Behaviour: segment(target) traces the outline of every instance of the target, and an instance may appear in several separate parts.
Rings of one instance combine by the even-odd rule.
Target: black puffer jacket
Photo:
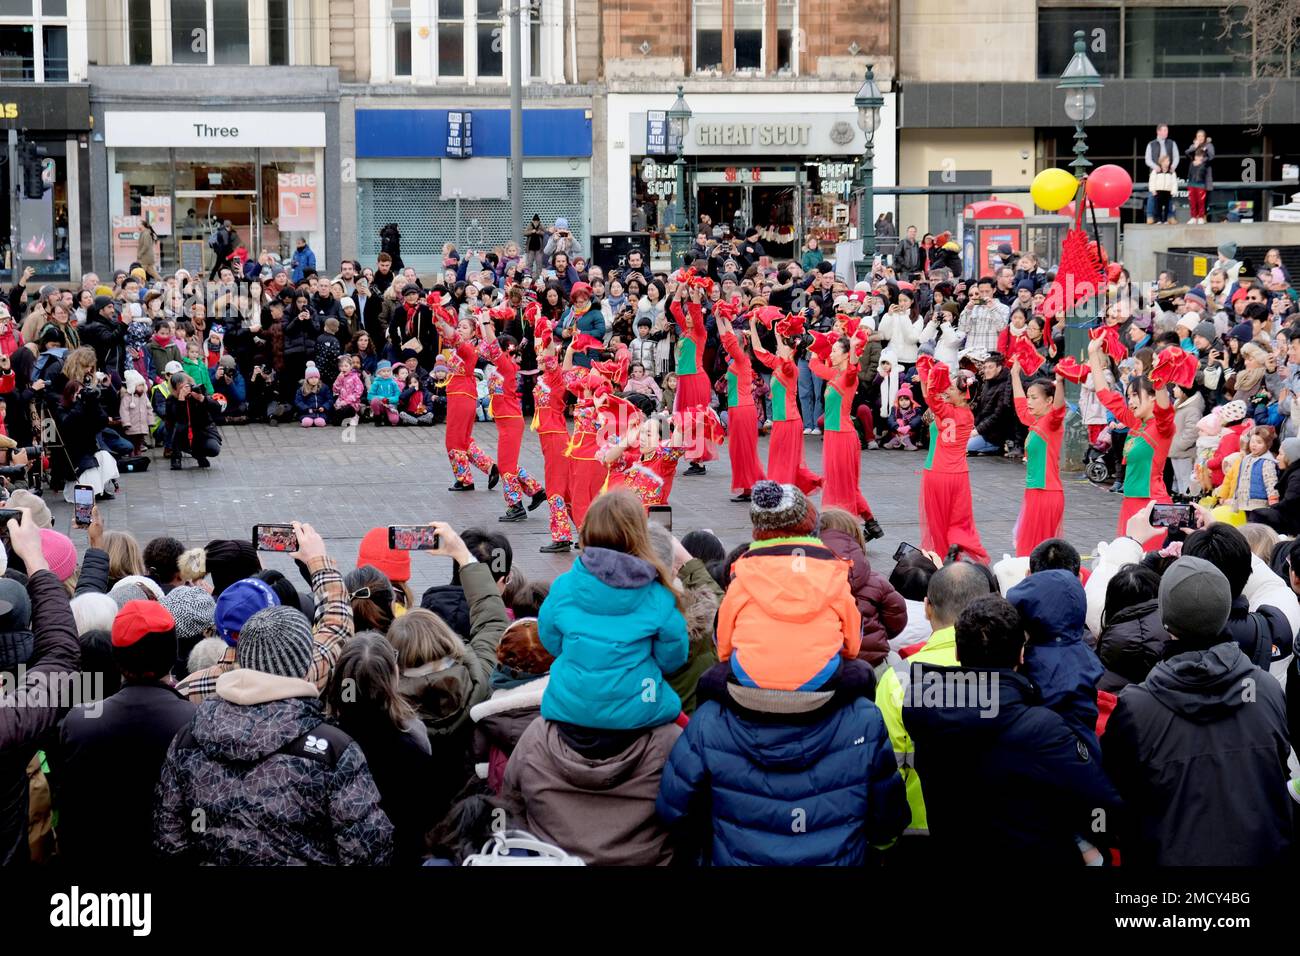
[[[1158,600],[1152,600],[1126,608],[1107,621],[1098,640],[1096,649],[1105,671],[1096,689],[1116,694],[1127,685],[1144,681],[1152,668],[1160,661],[1169,636],[1161,623]]]
[[[1003,368],[994,379],[983,381],[978,394],[972,404],[971,409],[975,419],[975,427],[980,436],[993,445],[1001,445],[1013,436],[1016,419],[1012,397],[1010,374]]]

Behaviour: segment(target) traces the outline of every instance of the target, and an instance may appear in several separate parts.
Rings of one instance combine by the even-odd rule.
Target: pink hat
[[[77,569],[77,556],[74,544],[65,534],[43,527],[40,531],[43,553],[51,571],[62,581],[68,580]]]

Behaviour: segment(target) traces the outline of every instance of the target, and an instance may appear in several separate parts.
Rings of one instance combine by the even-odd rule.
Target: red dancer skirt
[[[548,496],[561,496],[567,500],[569,495],[569,476],[572,462],[565,454],[569,441],[569,434],[561,432],[539,433],[540,442],[544,465],[544,486]],[[504,471],[504,466],[499,466]]]
[[[1124,497],[1118,521],[1117,536],[1125,536],[1127,523],[1133,515],[1140,512],[1153,500],[1159,503],[1168,503],[1172,500],[1167,496],[1159,498],[1136,498]],[[1144,551],[1151,552],[1160,550],[1165,544],[1166,536],[1158,535],[1144,544]]]
[[[963,555],[984,563],[988,563],[988,554],[982,546],[975,523],[968,472],[952,474],[922,469],[920,499],[920,512],[923,549],[933,551],[943,559],[952,545],[960,545]]]
[[[1027,557],[1037,545],[1046,540],[1060,536],[1063,523],[1064,501],[1063,491],[1051,491],[1043,489],[1025,489],[1022,508],[1016,524],[1014,534],[1017,557]]]
[[[685,456],[688,461],[704,462],[716,459],[716,450],[706,441],[704,426],[693,413],[710,409],[712,393],[707,373],[700,372],[679,376],[673,411],[677,415],[679,427],[690,429],[691,450]]]
[[[860,489],[860,471],[861,455],[860,444],[856,431],[828,431],[823,434],[823,462],[824,480],[821,503],[823,508],[833,506],[841,508],[864,519],[873,517],[870,507]]]
[[[770,480],[783,484],[794,484],[807,496],[822,486],[822,478],[806,467],[803,456],[803,445],[802,422],[797,419],[773,423],[770,440],[767,476]]]
[[[731,490],[734,494],[750,491],[755,483],[764,478],[764,471],[757,451],[758,434],[757,413],[754,405],[729,408],[728,417],[727,442],[732,473]]]
[[[470,445],[475,417],[476,400],[472,397],[460,394],[449,394],[447,398],[447,405],[445,429],[445,446],[448,451],[467,451]]]

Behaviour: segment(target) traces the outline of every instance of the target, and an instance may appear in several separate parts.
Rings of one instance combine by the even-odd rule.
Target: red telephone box
[[[963,228],[963,262],[968,276],[993,275],[1000,262],[998,246],[1005,243],[1010,245],[1013,252],[1019,253],[1023,249],[1025,219],[1023,211],[1018,205],[995,199],[973,202],[964,208],[962,216]]]

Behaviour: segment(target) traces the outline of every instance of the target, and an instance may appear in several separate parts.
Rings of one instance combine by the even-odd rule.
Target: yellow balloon
[[[1079,184],[1075,177],[1066,170],[1051,168],[1038,172],[1031,185],[1031,195],[1037,206],[1050,212],[1058,211],[1075,199]]]
[[[1234,507],[1223,505],[1213,509],[1212,514],[1216,521],[1238,527],[1243,526],[1246,522],[1246,516],[1244,512],[1239,511]]]

